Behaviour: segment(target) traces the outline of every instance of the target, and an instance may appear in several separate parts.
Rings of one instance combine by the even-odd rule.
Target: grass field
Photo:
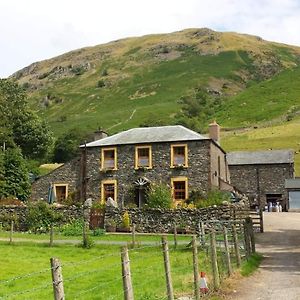
[[[300,119],[295,120],[279,125],[262,128],[247,130],[243,131],[229,132],[224,132],[222,137],[221,144],[226,151],[250,151],[259,150],[282,149],[293,149],[295,152],[295,166],[296,176],[300,176]]]
[[[67,299],[122,299],[122,282],[120,256],[120,246],[97,246],[91,249],[87,250],[71,245],[58,246],[51,248],[44,245],[35,245],[30,243],[10,245],[0,242],[0,250],[3,257],[0,272],[0,297],[5,295],[9,299],[53,299],[49,261],[50,257],[58,257],[62,263],[65,293]],[[130,250],[131,270],[135,296],[139,299],[165,299],[165,286],[164,269],[162,253],[160,248],[147,246],[139,249]],[[193,286],[192,279],[193,275],[191,250],[180,248],[176,250],[172,250],[170,254],[174,290],[176,295],[181,295],[192,292]],[[206,257],[202,253],[200,266],[207,271],[208,265]],[[26,277],[10,281],[9,279],[22,275]],[[33,275],[24,275],[29,273]]]
[[[93,236],[93,232],[91,231],[89,236],[93,241],[122,242],[126,243],[132,241],[132,235],[124,233],[120,234],[105,234],[97,236]],[[36,234],[25,232],[14,232],[12,237],[18,239],[35,240],[49,242],[49,234],[41,233],[43,234]],[[161,239],[161,235],[141,234],[136,234],[136,241],[142,245],[147,242],[156,243],[160,243]],[[54,240],[68,240],[81,241],[82,237],[81,235],[75,236],[66,236],[60,233],[55,232],[54,236]],[[185,242],[189,243],[191,239],[191,235],[178,235],[176,239],[180,242]],[[5,231],[0,231],[0,238],[9,239],[10,233]],[[169,234],[171,235],[167,235],[169,242],[173,242],[173,235]]]

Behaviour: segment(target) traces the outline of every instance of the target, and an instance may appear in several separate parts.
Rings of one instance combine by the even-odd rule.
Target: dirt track
[[[254,276],[244,279],[235,287],[236,291],[226,298],[232,300],[300,300],[300,213],[264,213],[265,227],[265,233],[261,234],[257,234],[257,251],[263,254],[264,258],[260,267]]]

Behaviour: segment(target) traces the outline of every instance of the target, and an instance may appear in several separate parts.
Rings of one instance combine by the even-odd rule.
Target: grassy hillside
[[[229,132],[223,132],[222,135],[221,146],[227,151],[243,151],[279,149],[295,149],[295,166],[296,176],[300,176],[300,117],[290,122],[280,125],[272,126],[270,127],[235,131]]]
[[[300,111],[300,67],[299,66],[284,71],[270,79],[257,84],[254,84],[236,96],[232,97],[223,105],[222,109],[216,114],[216,118],[225,126],[232,127],[244,126],[245,127],[251,126],[268,121],[284,121],[289,120],[296,116]]]
[[[181,97],[192,96],[196,88],[203,87],[213,96],[222,99],[222,104],[210,119],[215,117],[227,127],[247,126],[253,123],[272,120],[286,114],[292,109],[294,114],[297,110],[297,79],[300,48],[265,41],[257,37],[232,33],[221,33],[206,29],[190,29],[169,34],[145,36],[120,40],[103,45],[76,50],[52,59],[36,63],[12,75],[31,93],[31,105],[48,120],[56,135],[74,127],[78,127],[85,131],[92,131],[99,127],[106,128],[110,133],[147,123],[152,124],[156,122],[176,123],[175,115],[181,110]],[[281,90],[279,86],[283,81],[285,85]]]

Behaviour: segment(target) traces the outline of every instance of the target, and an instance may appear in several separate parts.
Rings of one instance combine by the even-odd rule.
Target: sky
[[[157,33],[167,33],[189,28],[198,28],[207,27],[217,31],[232,31],[256,35],[268,40],[300,46],[300,0],[105,0],[0,0],[0,78],[5,78],[20,69],[34,62],[53,57],[78,48],[100,44],[126,37]]]

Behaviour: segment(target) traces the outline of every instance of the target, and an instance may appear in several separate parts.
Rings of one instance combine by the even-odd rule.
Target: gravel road
[[[300,213],[290,213],[264,213],[265,233],[261,234],[257,234],[257,251],[263,254],[264,258],[260,267],[254,275],[239,282],[234,291],[225,299],[236,300],[300,300]]]

